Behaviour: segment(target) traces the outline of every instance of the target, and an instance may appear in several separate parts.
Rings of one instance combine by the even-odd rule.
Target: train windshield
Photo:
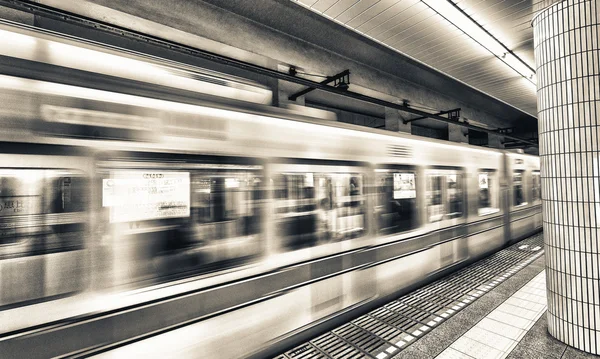
[[[365,200],[363,190],[363,175],[358,173],[296,172],[284,172],[274,175],[273,180],[275,203],[276,229],[284,248],[296,249],[360,237],[365,234]]]

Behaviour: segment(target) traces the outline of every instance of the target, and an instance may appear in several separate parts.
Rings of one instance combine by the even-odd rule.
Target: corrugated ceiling
[[[445,73],[473,87],[505,102],[533,116],[537,116],[535,87],[529,82],[441,16],[420,0],[293,0],[326,17],[336,21],[358,32]],[[530,23],[533,13],[550,4],[556,0],[454,0],[455,4],[469,15],[495,37],[533,68],[535,68],[533,54],[533,35]]]

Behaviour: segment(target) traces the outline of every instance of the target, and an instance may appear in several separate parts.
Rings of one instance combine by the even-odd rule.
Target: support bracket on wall
[[[448,110],[446,111],[442,111],[435,114],[436,116],[447,115],[449,120],[453,120],[457,122],[459,121],[461,108],[457,108],[455,109]],[[403,120],[403,124],[407,124],[414,121],[430,118],[429,116],[420,116],[422,117],[412,118],[414,119]]]
[[[326,77],[327,78],[319,83],[325,85],[334,82],[334,87],[343,90],[347,90],[350,82],[349,77],[350,73],[349,69],[347,69],[335,75]],[[287,98],[291,101],[296,101],[298,97],[305,95],[310,92],[314,91],[316,88],[312,87],[308,87],[308,88],[293,94]]]

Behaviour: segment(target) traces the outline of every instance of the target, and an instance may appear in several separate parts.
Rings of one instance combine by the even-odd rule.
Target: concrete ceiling
[[[517,108],[533,116],[537,116],[535,86],[477,43],[470,37],[451,23],[421,0],[291,0],[325,17],[444,73]],[[535,68],[533,53],[533,35],[530,22],[534,13],[555,1],[551,0],[451,0],[462,10],[532,68]],[[441,2],[450,0],[429,0]]]

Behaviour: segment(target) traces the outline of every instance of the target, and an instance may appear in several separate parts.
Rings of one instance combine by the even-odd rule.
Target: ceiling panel
[[[327,17],[404,54],[428,65],[477,89],[501,100],[533,116],[537,116],[535,86],[521,76],[420,0],[293,0],[322,15]],[[533,46],[533,35],[530,22],[534,13],[558,0],[453,0],[455,4],[534,69]]]

